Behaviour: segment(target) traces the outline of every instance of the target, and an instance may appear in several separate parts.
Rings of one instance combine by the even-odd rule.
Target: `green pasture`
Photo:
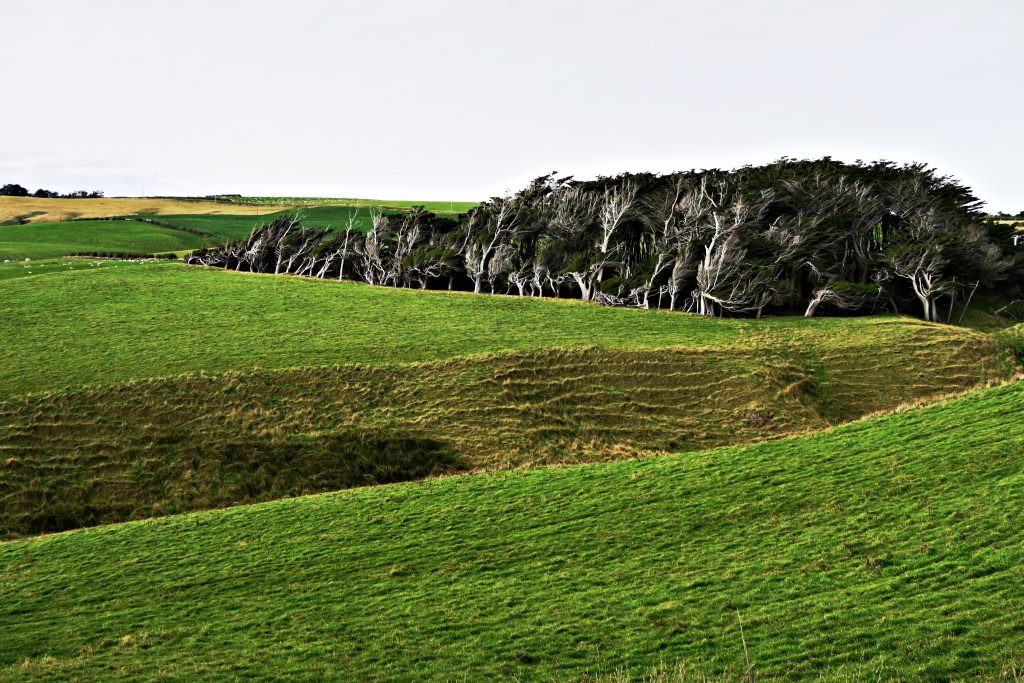
[[[101,252],[160,253],[190,251],[211,242],[201,236],[145,222],[126,220],[83,220],[48,223],[37,223],[8,226],[0,226],[0,261],[24,261],[27,257],[34,260],[64,257],[76,252]]]
[[[1024,664],[1023,592],[1024,385],[1014,383],[928,407],[785,440],[659,458],[445,478],[418,483],[381,486],[0,543],[0,676],[8,680],[149,680],[214,678],[423,681],[428,680],[638,680],[654,667],[745,680],[1011,680]]]
[[[754,320],[708,319],[682,313],[601,307],[573,300],[552,300],[373,287],[355,283],[241,273],[162,263],[130,268],[101,268],[91,272],[69,271],[45,278],[20,278],[3,283],[5,324],[0,328],[0,398],[18,394],[204,370],[210,372],[348,363],[374,364],[439,360],[475,354],[563,347],[647,349],[676,347],[709,348],[757,343],[805,349],[876,343],[896,346],[925,330],[951,330],[908,318],[876,317],[805,319],[801,317]],[[966,329],[956,333],[981,340],[988,338]]]

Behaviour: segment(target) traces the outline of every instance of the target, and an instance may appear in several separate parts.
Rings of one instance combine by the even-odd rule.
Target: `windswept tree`
[[[597,204],[597,217],[600,230],[600,241],[598,249],[603,259],[615,250],[613,243],[613,237],[636,202],[639,188],[636,182],[631,179],[626,179],[620,184],[604,190]],[[603,280],[603,269],[598,272],[597,281]]]
[[[884,290],[881,284],[871,284],[853,283],[841,280],[834,280],[814,290],[804,313],[805,317],[813,317],[819,306],[823,304],[828,304],[845,311],[856,311],[875,306],[882,296]]]
[[[683,204],[684,222],[688,236],[697,245],[701,255],[697,265],[696,286],[691,295],[697,314],[712,316],[721,311],[740,312],[760,311],[771,300],[766,286],[773,278],[761,269],[753,273],[746,260],[750,232],[756,229],[772,199],[772,190],[762,191],[758,196],[746,197],[727,177],[713,181],[703,178],[699,187],[687,195]]]
[[[360,243],[355,247],[358,258],[357,263],[363,280],[372,285],[384,285],[389,284],[389,247],[387,229],[387,223],[382,212],[374,211],[371,215],[371,228]]]
[[[945,214],[932,203],[903,214],[890,239],[885,261],[892,275],[907,282],[921,306],[922,316],[926,321],[939,322],[938,300],[944,296],[953,297],[957,289],[971,283],[988,285],[997,281],[1011,264],[987,238],[980,226],[961,223],[951,216]]]
[[[465,222],[464,237],[460,250],[465,262],[466,275],[472,280],[474,293],[481,293],[483,281],[487,275],[491,259],[513,240],[519,225],[519,207],[513,198],[505,197],[496,197],[470,211]]]
[[[827,158],[812,160],[789,160],[734,171],[708,170],[659,175],[633,174],[583,181],[548,173],[513,195],[493,198],[453,221],[418,208],[405,212],[372,212],[369,231],[362,235],[353,218],[344,230],[310,230],[295,217],[281,217],[253,231],[249,238],[190,255],[186,262],[256,272],[359,279],[374,285],[460,288],[526,296],[573,296],[604,304],[691,311],[704,315],[761,315],[765,310],[797,311],[811,317],[823,311],[868,312],[884,305],[895,310],[919,310],[926,320],[938,321],[940,302],[948,321],[955,304],[965,308],[973,292],[1011,279],[1011,288],[1024,284],[1024,256],[1011,231],[986,222],[971,190],[923,165],[882,162],[846,164]]]

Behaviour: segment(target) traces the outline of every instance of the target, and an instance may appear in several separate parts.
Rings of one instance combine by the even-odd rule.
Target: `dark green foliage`
[[[940,321],[940,300],[948,320],[970,293],[1020,279],[1013,246],[1006,229],[983,225],[980,201],[965,187],[922,164],[898,165],[888,162],[846,164],[827,157],[819,160],[789,160],[729,172],[715,169],[664,175],[630,174],[581,182],[551,174],[538,178],[514,196],[491,198],[462,215],[457,224],[415,207],[411,213],[376,218],[366,237],[355,233],[349,262],[331,249],[314,249],[294,269],[271,271],[355,278],[377,285],[443,287],[537,296],[574,296],[606,304],[681,309],[708,315],[759,315],[767,311],[815,311],[821,302],[829,312],[874,310],[880,303],[894,310],[915,310],[929,321]],[[241,242],[194,256],[188,262],[262,272],[267,269],[240,261]],[[865,296],[842,296],[831,285],[840,281],[863,286]],[[268,240],[273,223],[252,232],[247,243]]]
[[[28,190],[19,184],[4,184],[0,189],[0,196],[24,197],[29,196]]]
[[[101,191],[89,191],[83,190],[75,191],[65,194],[40,188],[30,194],[26,188],[18,184],[7,184],[0,187],[0,196],[26,197],[31,196],[39,198],[68,198],[72,199],[93,198],[102,198],[105,194]]]

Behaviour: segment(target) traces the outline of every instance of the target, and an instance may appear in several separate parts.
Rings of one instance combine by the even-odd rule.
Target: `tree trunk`
[[[811,299],[805,312],[804,316],[808,318],[813,317],[817,308],[821,304],[821,299],[816,297]]]

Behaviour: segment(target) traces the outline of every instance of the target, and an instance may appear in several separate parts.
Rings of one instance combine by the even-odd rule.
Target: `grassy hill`
[[[225,225],[233,233],[239,232],[239,227],[245,220],[283,211],[300,209],[312,218],[321,216],[336,226],[344,223],[349,211],[360,209],[362,214],[368,215],[368,208],[400,211],[416,206],[424,206],[429,210],[441,215],[453,215],[465,212],[476,206],[476,202],[353,199],[285,197],[224,197],[215,201],[196,198],[144,198],[56,199],[0,196],[0,226],[22,223],[65,222],[75,218],[104,218],[136,215],[164,219],[170,217],[191,221],[198,216],[205,217],[207,226]],[[222,221],[211,220],[216,216],[224,216]]]
[[[966,330],[892,317],[811,319],[715,320],[683,314],[608,308],[575,302],[391,289],[290,277],[259,276],[162,264],[61,274],[4,283],[9,325],[0,332],[0,384],[8,401],[0,403],[0,538],[445,473],[537,464],[605,460],[768,439],[829,425],[1008,377],[1015,371],[1007,350],[990,337]]]
[[[3,283],[5,325],[0,328],[0,398],[26,393],[198,371],[215,372],[350,363],[380,364],[442,360],[475,354],[574,347],[639,350],[665,348],[713,349],[732,346],[787,348],[804,353],[827,352],[832,348],[863,347],[871,355],[881,350],[897,351],[916,338],[924,343],[918,372],[925,376],[940,367],[947,347],[961,353],[953,339],[976,347],[996,365],[1006,364],[1006,357],[986,336],[966,330],[892,317],[751,320],[709,319],[677,313],[601,307],[574,301],[405,290],[305,278],[264,276],[167,264],[148,264],[144,267],[63,272],[46,278],[23,278]]]
[[[808,435],[753,445],[633,461],[473,475],[370,488],[0,543],[0,676],[10,679],[281,677],[383,680],[575,679],[602,674],[641,675],[659,664],[712,674],[747,671],[743,641],[757,678],[955,680],[1012,679],[1024,667],[1021,576],[1024,520],[1019,502],[1024,491],[1024,384],[1010,384],[935,405]]]
[[[115,221],[91,220],[32,224],[0,227],[0,261],[7,260],[42,259],[62,257],[81,252],[152,253],[176,252],[192,250],[212,242],[199,235],[146,222],[119,220]]]
[[[456,472],[537,464],[595,461],[748,442],[815,429],[1005,376],[1008,371],[988,345],[967,336],[928,334],[908,339],[892,351],[875,345],[839,345],[827,351],[801,353],[769,346],[707,350],[541,350],[409,365],[362,365],[242,373],[189,375],[0,402],[0,538],[51,531]]]
[[[0,261],[65,257],[73,253],[88,252],[136,253],[182,252],[247,237],[253,228],[283,215],[301,215],[304,227],[343,229],[354,216],[356,228],[366,233],[371,227],[370,208],[365,206],[331,205],[281,209],[273,205],[238,205],[238,213],[229,212],[233,205],[215,204],[217,212],[199,213],[210,207],[198,202],[155,200],[158,204],[150,205],[123,202],[103,205],[109,210],[121,208],[139,208],[139,212],[114,220],[68,220],[44,222],[34,221],[19,225],[0,225]],[[67,216],[74,217],[81,213],[106,216],[102,208],[89,211],[68,211]],[[101,200],[35,200],[42,202],[106,202]],[[47,209],[42,215],[65,215],[60,211]],[[7,199],[23,199],[0,197],[0,218]],[[167,213],[182,208],[192,209],[187,213]],[[387,212],[403,208],[384,207]],[[160,225],[149,222],[149,218],[158,221]]]
[[[87,270],[91,271],[98,268],[146,267],[153,264],[149,261],[132,261],[104,258],[93,258],[77,257],[73,258],[61,257],[63,258],[34,259],[30,262],[18,261],[0,262],[0,281],[26,277],[35,277],[45,275],[52,275],[74,270]]]

